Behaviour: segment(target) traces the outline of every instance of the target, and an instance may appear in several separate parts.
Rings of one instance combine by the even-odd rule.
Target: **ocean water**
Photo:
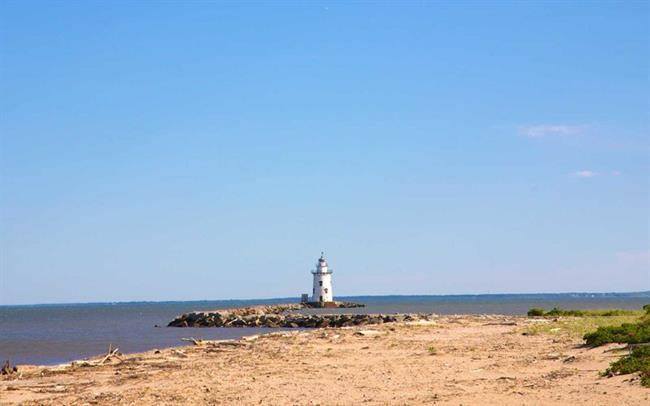
[[[166,324],[176,316],[189,311],[219,309],[261,304],[297,302],[297,298],[268,300],[116,303],[9,306],[0,306],[0,362],[7,360],[17,364],[57,364],[105,353],[109,345],[119,348],[123,354],[187,344],[180,338],[230,339],[272,330],[259,328],[167,328]],[[567,294],[561,295],[396,296],[340,297],[336,299],[365,303],[366,308],[338,309],[334,312],[357,313],[402,313],[431,312],[441,314],[499,314],[524,315],[530,307],[551,308],[555,306],[574,309],[606,309],[610,308],[637,309],[650,302],[650,295],[593,297]],[[313,309],[305,312],[315,313],[333,312],[331,309]]]

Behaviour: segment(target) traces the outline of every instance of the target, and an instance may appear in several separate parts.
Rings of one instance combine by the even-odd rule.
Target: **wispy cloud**
[[[606,177],[608,176],[617,177],[622,175],[622,172],[617,170],[598,172],[591,170],[583,169],[585,170],[580,170],[569,173],[569,176],[580,178],[592,178],[598,176],[602,176]]]
[[[594,177],[598,175],[599,174],[595,172],[590,170],[579,170],[581,171],[576,171],[571,173],[570,175],[575,177],[582,178],[590,178]]]
[[[556,137],[574,136],[582,134],[585,129],[584,125],[551,124],[542,124],[538,125],[520,126],[518,130],[520,135],[531,138]]]

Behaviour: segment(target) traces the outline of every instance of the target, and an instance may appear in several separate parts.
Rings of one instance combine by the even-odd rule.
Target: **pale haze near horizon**
[[[310,269],[323,249],[333,267],[334,295],[519,293],[582,291],[637,291],[650,289],[649,68],[649,4],[640,2],[556,3],[356,3],[320,2],[275,4],[4,2],[0,5],[0,133],[0,304],[293,297],[311,289]]]

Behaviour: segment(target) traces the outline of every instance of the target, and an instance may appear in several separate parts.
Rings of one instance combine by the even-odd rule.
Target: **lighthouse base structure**
[[[328,301],[326,302],[308,302],[304,303],[306,307],[311,308],[337,308],[342,307],[340,302],[332,301]]]
[[[315,302],[308,301],[308,294],[303,294],[301,298],[301,305],[305,308],[354,308],[365,307],[365,304],[352,302],[342,301]]]

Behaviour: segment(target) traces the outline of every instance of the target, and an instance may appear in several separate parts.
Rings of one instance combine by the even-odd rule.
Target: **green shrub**
[[[602,310],[585,310],[563,309],[555,307],[552,310],[546,311],[540,308],[532,308],[527,312],[528,316],[534,316],[557,317],[561,316],[576,317],[599,316],[611,317],[633,315],[638,314],[638,310],[624,310],[620,309]]]
[[[544,309],[538,308],[532,308],[528,311],[527,315],[531,317],[538,316],[544,316],[545,312]]]
[[[637,323],[624,323],[619,326],[605,326],[599,327],[596,331],[583,335],[587,345],[594,347],[609,343],[625,343],[631,345],[640,345],[632,347],[629,354],[610,364],[610,367],[603,373],[607,376],[640,372],[641,382],[643,386],[650,387],[650,345],[650,304],[648,304],[643,307],[645,313]]]
[[[599,327],[596,331],[583,335],[587,345],[594,347],[609,343],[624,343],[631,344],[650,343],[650,305],[646,305],[642,308],[645,310],[645,314],[637,323],[624,323],[619,326],[613,326]]]
[[[636,347],[631,350],[630,354],[623,357],[617,361],[613,362],[604,374],[607,375],[622,375],[640,372],[641,382],[642,386],[650,387],[650,346],[643,346],[641,347]]]
[[[636,323],[625,323],[620,326],[599,327],[595,332],[589,333],[584,336],[587,346],[595,347],[609,343],[622,343],[633,344],[646,343],[650,342],[650,318]]]
[[[575,316],[577,317],[586,315],[585,314],[585,312],[580,310],[566,310],[555,307],[549,311],[544,315],[547,316],[551,316],[555,317],[560,316]]]

